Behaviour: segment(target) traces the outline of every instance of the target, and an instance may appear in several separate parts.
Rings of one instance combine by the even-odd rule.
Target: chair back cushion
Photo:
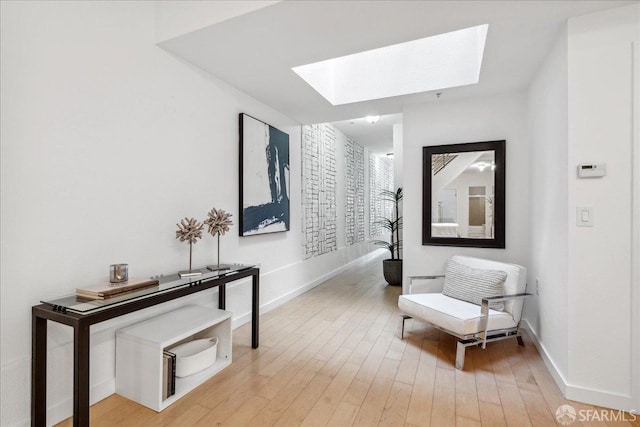
[[[480,306],[483,297],[489,297],[500,296],[504,294],[504,284],[508,274],[500,270],[477,269],[457,262],[451,258],[447,264],[443,289],[442,293],[447,296],[472,303]],[[499,302],[490,305],[495,310],[504,311],[504,302]]]
[[[506,295],[526,292],[526,269],[519,265],[471,257],[457,255],[450,258],[455,262],[475,269],[492,270],[496,270],[505,272],[507,276],[504,282],[504,290],[502,294]],[[517,323],[520,319],[522,314],[523,298],[504,302],[504,311],[510,313]]]

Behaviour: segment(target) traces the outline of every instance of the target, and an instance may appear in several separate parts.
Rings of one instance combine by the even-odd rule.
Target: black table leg
[[[252,276],[252,348],[258,348],[259,344],[259,273],[257,273]]]
[[[219,298],[219,303],[218,305],[220,310],[225,310],[226,304],[226,284],[222,284],[218,286]]]
[[[31,426],[36,427],[45,426],[46,422],[46,392],[47,384],[46,380],[47,376],[47,320],[32,314],[32,373],[31,382],[32,386],[31,407]]]
[[[74,427],[82,427],[89,426],[89,394],[90,390],[89,369],[90,351],[89,353],[90,337],[89,332],[90,326],[85,322],[79,321],[74,327],[74,385],[73,408],[73,423]]]

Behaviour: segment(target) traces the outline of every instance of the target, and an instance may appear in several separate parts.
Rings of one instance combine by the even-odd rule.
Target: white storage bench
[[[116,333],[116,393],[139,403],[158,412],[169,406],[197,386],[231,364],[232,358],[231,312],[199,306],[186,306],[120,330]],[[217,356],[214,364],[189,376],[176,378],[175,394],[163,400],[163,351],[194,340],[217,337]]]

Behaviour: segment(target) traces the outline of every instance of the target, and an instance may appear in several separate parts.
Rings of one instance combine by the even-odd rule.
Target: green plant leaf
[[[380,200],[387,202],[393,203],[393,213],[391,218],[382,218],[374,223],[378,225],[391,233],[391,243],[384,241],[375,241],[374,244],[384,247],[391,252],[391,259],[400,259],[400,250],[402,247],[402,242],[400,239],[400,230],[403,224],[402,216],[399,215],[399,206],[400,202],[403,198],[403,190],[400,186],[396,191],[388,190],[382,190],[380,193]]]

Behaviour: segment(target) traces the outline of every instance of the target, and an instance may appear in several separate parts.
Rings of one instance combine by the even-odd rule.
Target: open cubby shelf
[[[118,331],[116,335],[116,392],[121,395],[158,412],[164,409],[205,381],[232,363],[231,312],[199,306],[186,306],[166,314],[149,319]],[[162,396],[163,358],[164,350],[189,341],[213,336],[218,337],[216,362],[211,366],[187,377],[177,378],[175,394],[163,400]]]

